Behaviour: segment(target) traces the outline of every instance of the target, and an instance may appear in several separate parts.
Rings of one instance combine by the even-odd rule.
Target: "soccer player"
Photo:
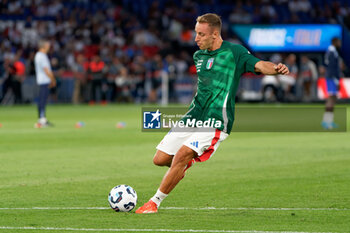
[[[326,75],[326,82],[328,94],[328,97],[325,104],[325,111],[323,116],[322,127],[325,129],[330,130],[338,126],[334,123],[334,107],[336,102],[340,76],[340,57],[337,50],[341,49],[341,40],[336,37],[332,39],[332,44],[329,46],[325,55]]]
[[[38,111],[39,117],[38,121],[36,125],[38,127],[43,127],[52,126],[52,124],[47,120],[46,115],[46,107],[47,101],[49,94],[49,89],[56,86],[56,80],[52,71],[49,59],[47,55],[49,51],[50,47],[50,42],[47,40],[40,40],[39,43],[39,49],[35,56],[34,60],[36,75],[36,81],[39,86],[39,90]]]
[[[276,64],[266,61],[262,61],[250,54],[248,50],[242,46],[224,41],[221,37],[221,19],[217,14],[208,13],[197,18],[195,29],[196,34],[195,41],[201,50],[194,53],[194,62],[197,70],[198,80],[198,86],[197,93],[194,98],[186,115],[198,120],[199,119],[203,120],[214,118],[222,122],[221,126],[205,132],[199,132],[194,128],[185,132],[174,132],[170,131],[163,139],[157,147],[156,153],[153,159],[154,164],[160,166],[168,166],[169,169],[164,176],[159,188],[154,196],[146,203],[135,212],[138,213],[156,213],[160,204],[175,187],[180,180],[184,177],[186,171],[195,162],[203,162],[209,159],[217,149],[220,143],[227,137],[231,130],[234,119],[235,97],[239,82],[240,76],[245,72],[251,72],[260,73],[268,75],[285,74],[289,73],[288,68],[283,64]]]

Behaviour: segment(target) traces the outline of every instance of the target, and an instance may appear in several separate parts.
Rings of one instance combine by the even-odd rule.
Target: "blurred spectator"
[[[295,99],[295,88],[296,80],[298,76],[298,68],[296,64],[296,55],[294,54],[289,54],[285,60],[285,64],[289,69],[290,73],[287,75],[280,75],[279,78],[282,88],[284,92],[284,96],[285,100],[290,101],[296,100]]]
[[[132,97],[131,90],[132,80],[128,73],[128,71],[125,67],[121,67],[119,70],[119,74],[115,77],[115,83],[117,91],[117,101],[120,102],[125,102],[127,103],[132,102],[133,98]]]
[[[116,84],[116,77],[120,74],[122,69],[126,69],[122,64],[120,61],[121,60],[117,57],[114,57],[111,64],[110,64],[108,68],[107,81],[108,90],[107,93],[107,100],[111,102],[115,100],[116,98],[117,93]]]
[[[149,45],[147,46],[157,45],[159,42],[159,40],[156,35],[152,33],[149,31],[142,29],[138,30],[137,30],[134,35],[134,44],[140,46]]]
[[[266,75],[262,78],[261,84],[262,82],[262,90],[263,100],[267,102],[283,101],[283,91],[284,85],[281,81],[282,78],[280,76]],[[276,53],[271,56],[269,60],[274,63],[277,64],[282,62],[282,58],[281,54],[277,53]]]
[[[261,7],[261,23],[275,23],[277,20],[277,14],[275,8],[266,1],[265,1]]]
[[[155,103],[157,100],[157,92],[159,87],[160,87],[162,79],[163,65],[164,67],[162,59],[160,55],[156,55],[152,60],[150,65],[151,67],[150,77],[151,85],[151,89],[148,100],[151,103]]]
[[[192,64],[191,61],[192,58],[184,51],[181,51],[180,56],[179,54],[179,59],[176,60],[176,69],[178,76],[184,76],[187,72],[189,65]]]
[[[178,74],[177,67],[175,59],[173,55],[168,55],[166,58],[165,71],[167,72],[168,78],[168,85],[169,97],[169,101],[174,103],[177,102],[177,97],[175,87],[176,81]]]
[[[302,12],[306,13],[310,12],[311,8],[311,4],[309,0],[299,0],[298,3],[298,7],[300,12]]]
[[[179,41],[181,38],[181,34],[183,29],[183,25],[175,18],[171,20],[169,28],[169,39],[173,41]]]
[[[89,103],[90,104],[95,104],[95,102],[101,102],[101,104],[105,104],[106,102],[106,93],[105,72],[105,64],[101,59],[99,55],[95,55],[89,65],[89,71],[91,79],[91,99]]]
[[[35,78],[35,71],[34,60],[35,52],[33,51],[31,51],[25,64],[26,76],[30,79]]]
[[[92,72],[89,67],[90,80],[86,86],[86,80],[77,78],[76,87],[73,98],[74,102],[103,100],[114,101],[117,95],[113,76],[120,75],[120,70],[114,66],[114,57],[118,58],[120,66],[128,69],[128,76],[133,80],[130,85],[130,90],[136,102],[157,101],[160,76],[154,71],[168,69],[166,64],[168,59],[173,60],[176,67],[176,76],[183,77],[193,75],[192,69],[188,69],[193,65],[192,54],[197,48],[193,42],[194,33],[193,28],[197,15],[204,11],[209,11],[213,9],[222,16],[224,39],[239,42],[231,32],[229,28],[230,23],[321,23],[343,23],[350,28],[350,10],[344,1],[334,1],[329,4],[323,4],[323,1],[297,0],[261,0],[231,1],[224,0],[220,1],[204,0],[199,3],[192,0],[168,1],[164,0],[152,1],[150,5],[147,1],[105,1],[79,0],[71,1],[49,0],[45,1],[21,0],[0,1],[0,56],[2,60],[9,59],[13,61],[18,51],[23,51],[20,61],[26,66],[27,74],[33,75],[29,68],[37,42],[40,38],[49,37],[53,48],[49,56],[57,60],[57,71],[66,70],[75,72],[76,77],[81,77],[83,64],[93,59],[96,54],[100,54],[100,60],[104,67],[102,72]],[[4,71],[6,62],[0,62]],[[90,86],[95,90],[89,90],[90,95],[86,93]],[[175,84],[169,86],[171,93]]]
[[[76,79],[75,80],[74,90],[73,95],[73,103],[76,104],[84,102],[88,101],[87,100],[87,87],[86,89],[87,83],[87,73],[86,73],[88,69],[85,59],[83,55],[79,54],[77,57],[77,62],[76,62],[74,67],[73,68],[74,75]]]
[[[248,13],[245,9],[242,8],[237,6],[238,7],[233,8],[233,10],[231,14],[229,15],[229,19],[230,23],[241,24],[249,24],[253,22],[252,14]]]
[[[146,68],[145,60],[143,56],[136,56],[133,61],[133,62],[130,63],[130,70],[133,81],[132,82],[132,89],[131,87],[133,98],[136,103],[143,103],[146,97],[145,88]],[[151,68],[148,68],[149,72],[151,72]]]
[[[3,82],[2,91],[3,94],[0,102],[4,104],[17,103],[22,103],[21,84],[25,69],[23,69],[24,65],[19,62],[17,57],[16,59],[5,59],[4,64],[5,75],[4,78]],[[21,70],[16,70],[19,68]]]
[[[58,101],[58,89],[60,86],[60,82],[62,77],[63,71],[63,66],[61,62],[60,63],[61,59],[59,57],[55,56],[51,56],[51,68],[53,73],[57,79],[57,85],[54,87],[50,88],[50,97],[51,102],[57,103]]]
[[[297,13],[301,12],[305,13],[310,12],[311,8],[311,4],[309,0],[290,0],[288,5],[289,7],[289,11],[293,13]]]
[[[317,68],[314,62],[307,57],[308,56],[302,55],[304,56],[301,56],[300,72],[298,80],[298,88],[299,90],[299,86],[302,91],[300,96],[303,100],[308,102],[316,98],[316,84],[318,77]]]

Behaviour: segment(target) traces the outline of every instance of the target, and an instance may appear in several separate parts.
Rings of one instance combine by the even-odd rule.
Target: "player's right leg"
[[[192,133],[186,132],[174,132],[170,131],[157,146],[157,151],[153,159],[153,163],[158,166],[166,166],[171,167],[174,165],[173,160],[175,156],[186,140],[190,137]],[[150,200],[137,210],[136,209],[136,213],[156,213],[158,209],[158,204],[151,200],[152,198]],[[158,189],[156,193],[153,198],[161,199],[160,201],[164,199],[167,195]],[[167,177],[169,173],[170,168],[166,173],[164,177]],[[185,171],[182,171],[182,178]]]
[[[49,126],[48,122],[46,118],[46,105],[49,94],[49,89],[48,84],[42,84],[44,85],[39,85],[39,92],[38,109],[38,113],[39,117],[38,122],[38,127],[45,127]],[[37,128],[37,125],[36,126]]]
[[[178,183],[184,176],[185,169],[188,163],[196,156],[196,152],[186,146],[182,146],[179,150],[175,155],[171,165],[169,169],[164,176],[159,188],[154,196],[146,203],[141,207],[136,210],[136,213],[140,214],[151,213],[158,213],[158,208],[160,204],[168,195],[175,187]]]
[[[158,166],[166,166],[171,167],[172,162],[174,157],[174,155],[170,155],[167,153],[158,149],[155,154],[153,159],[153,163]],[[143,205],[143,206],[136,210],[136,213],[154,213],[158,212],[158,206],[154,201],[150,200],[148,202]],[[158,197],[163,199],[167,196],[159,190],[158,190],[156,194]]]
[[[196,156],[197,158],[197,153],[193,150],[187,146],[183,145],[176,154],[170,167],[170,168],[164,176],[159,188],[164,194],[168,195],[175,187],[178,183],[184,176],[185,170],[187,167],[188,163],[190,163]]]

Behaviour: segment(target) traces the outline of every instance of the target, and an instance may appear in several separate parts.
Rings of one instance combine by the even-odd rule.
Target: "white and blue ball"
[[[118,185],[111,190],[108,196],[108,201],[112,209],[118,212],[128,212],[132,210],[136,206],[137,202],[137,194],[135,190],[131,187],[127,185]]]

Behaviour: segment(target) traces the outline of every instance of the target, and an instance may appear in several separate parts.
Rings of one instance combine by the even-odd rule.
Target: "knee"
[[[153,161],[154,165],[159,166],[164,166],[163,162],[162,161],[159,157],[155,156],[154,155]]]
[[[153,163],[158,166],[170,166],[172,161],[172,159],[173,157],[163,152],[159,151],[157,151],[153,159]]]
[[[197,153],[191,149],[185,146],[184,146],[180,148],[180,149],[175,156],[174,161],[172,164],[172,167],[178,166],[181,167],[186,166],[191,160],[197,156]]]

